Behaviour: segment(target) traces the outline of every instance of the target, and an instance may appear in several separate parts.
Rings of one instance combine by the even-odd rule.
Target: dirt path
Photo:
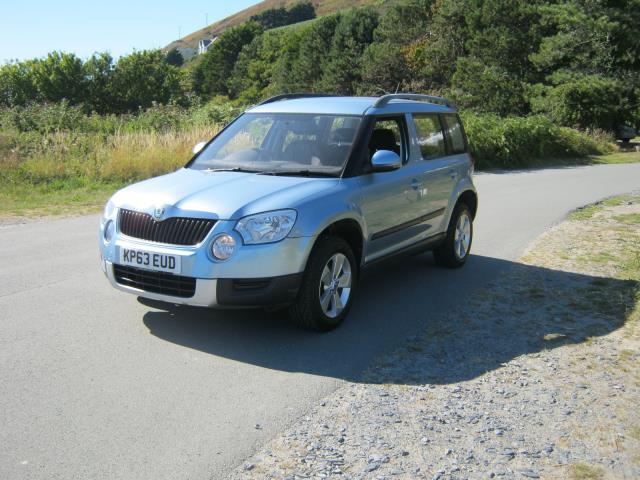
[[[351,383],[334,393],[236,471],[233,478],[393,478],[462,479],[492,478],[595,479],[640,479],[640,311],[636,305],[640,275],[640,196],[625,196],[574,212],[567,220],[541,236],[522,258],[520,263],[445,318],[425,318],[425,335],[415,339],[405,348],[383,358],[360,383]]]

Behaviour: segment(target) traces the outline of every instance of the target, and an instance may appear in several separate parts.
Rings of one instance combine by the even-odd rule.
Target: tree
[[[357,91],[364,94],[375,94],[392,91],[413,84],[419,73],[412,65],[411,56],[416,46],[427,34],[431,21],[432,0],[412,0],[395,5],[380,18],[380,23],[374,31],[374,42],[365,49],[362,60],[362,73],[363,83]]]
[[[288,24],[288,14],[287,10],[283,7],[272,9],[268,9],[258,14],[251,17],[250,20],[255,22],[261,25],[266,30],[283,26]]]
[[[195,91],[206,96],[229,95],[229,90],[227,82],[232,73],[238,57],[244,46],[249,44],[254,38],[262,32],[262,27],[254,22],[248,22],[227,30],[210,46],[202,62],[193,70]]]
[[[23,105],[36,99],[37,95],[37,91],[35,87],[29,66],[24,62],[15,62],[0,66],[0,105],[9,107]]]
[[[86,99],[86,85],[82,60],[73,54],[60,52],[51,52],[43,59],[27,61],[27,67],[30,71],[31,78],[36,91],[36,99],[40,101],[56,102],[66,99],[71,104],[78,104]]]
[[[102,114],[111,112],[113,104],[112,86],[113,64],[113,59],[109,53],[105,52],[93,55],[83,64],[83,70],[87,86],[86,89],[85,110],[90,112],[94,111]]]
[[[256,37],[250,44],[245,46],[240,54],[228,83],[230,98],[239,98],[244,103],[252,103],[268,95],[265,91],[271,86],[273,88],[275,82],[273,78],[275,69],[278,61],[282,56],[284,32],[278,30],[266,32]]]
[[[456,63],[456,70],[452,78],[451,95],[457,104],[463,108],[485,113],[496,113],[503,116],[526,112],[527,106],[524,96],[524,87],[517,77],[501,66],[490,65],[476,58],[462,57]]]
[[[283,59],[277,66],[274,79],[280,90],[287,91],[320,91],[324,88],[321,83],[324,69],[331,49],[334,34],[341,17],[339,13],[319,18],[304,29],[300,29],[299,33],[296,37],[297,44],[293,46],[292,42],[285,42],[287,50],[285,54],[291,57],[290,61]]]
[[[170,65],[178,67],[182,66],[184,63],[184,58],[180,52],[177,48],[173,48],[166,53],[165,62]]]
[[[467,55],[466,42],[469,36],[469,31],[467,25],[467,16],[475,5],[465,0],[438,0],[434,5],[432,11],[433,17],[429,32],[422,40],[416,49],[415,64],[420,70],[425,86],[431,89],[439,90],[449,86],[455,70],[456,59]]]
[[[266,30],[292,24],[316,18],[315,9],[311,2],[305,1],[296,4],[288,10],[283,7],[269,9],[265,10],[258,14],[252,16],[250,20],[258,23]]]
[[[632,121],[633,115],[631,104],[627,101],[623,84],[617,79],[597,74],[586,74],[557,72],[549,78],[554,85],[550,86],[539,84],[534,87],[531,100],[533,111],[545,114],[555,122],[562,125],[580,128],[597,128],[612,131],[627,121]]]
[[[378,24],[378,13],[372,8],[353,9],[341,15],[333,36],[331,48],[323,69],[322,85],[328,91],[346,95],[355,93],[361,80],[361,62],[363,51],[373,40],[373,33]]]
[[[316,17],[315,9],[312,3],[308,1],[304,1],[296,4],[290,8],[287,12],[288,24],[292,24],[313,19]]]
[[[184,93],[182,89],[182,73],[180,69],[165,62],[164,54],[159,50],[144,50],[120,58],[113,69],[112,80],[112,90],[114,105],[117,110],[123,112],[129,112],[148,107],[155,102],[160,103],[179,102],[184,101]]]

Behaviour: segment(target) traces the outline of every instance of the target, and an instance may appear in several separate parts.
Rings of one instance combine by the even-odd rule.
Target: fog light
[[[112,240],[115,228],[115,223],[111,220],[110,220],[105,224],[104,231],[104,240],[108,243]]]
[[[222,234],[215,238],[213,242],[211,247],[211,251],[214,257],[219,260],[225,260],[231,257],[235,251],[236,244],[235,239],[231,236],[227,234]]]

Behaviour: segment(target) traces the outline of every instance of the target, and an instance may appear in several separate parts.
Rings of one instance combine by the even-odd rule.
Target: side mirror
[[[379,150],[374,153],[371,159],[372,172],[380,172],[391,171],[399,169],[402,165],[402,161],[399,155],[393,151],[387,150]]]
[[[207,143],[207,142],[202,141],[204,142],[200,142],[194,146],[192,150],[193,154],[197,154],[198,153],[204,148]]]

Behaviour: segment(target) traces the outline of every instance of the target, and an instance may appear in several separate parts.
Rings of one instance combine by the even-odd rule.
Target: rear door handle
[[[411,183],[411,185],[412,189],[417,190],[423,186],[423,183],[418,181],[417,179],[413,179]]]
[[[450,178],[454,179],[457,178],[458,174],[459,173],[455,170],[453,169],[449,171],[449,174]]]

